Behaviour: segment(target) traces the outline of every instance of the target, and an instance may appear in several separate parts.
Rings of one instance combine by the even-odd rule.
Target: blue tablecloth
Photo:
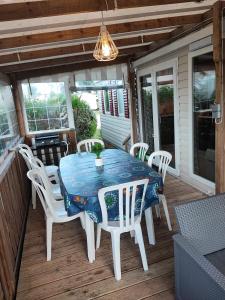
[[[95,165],[95,154],[85,152],[78,154],[73,154],[65,157],[60,160],[60,170],[59,172],[62,192],[65,202],[65,207],[69,216],[85,210],[95,223],[101,222],[102,219],[100,206],[98,198],[98,190],[104,187],[141,179],[148,178],[149,182],[145,198],[144,209],[146,209],[153,205],[158,203],[158,192],[162,191],[163,187],[162,177],[154,170],[150,168],[143,162],[131,156],[127,153],[121,150],[115,149],[107,149],[102,152],[102,157],[104,161],[104,168],[97,168]],[[111,195],[107,204],[109,220],[117,220],[116,210],[117,202],[116,196]]]

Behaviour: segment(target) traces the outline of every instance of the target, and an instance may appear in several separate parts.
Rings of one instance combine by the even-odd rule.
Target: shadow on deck
[[[149,272],[144,272],[142,268],[138,247],[131,239],[129,234],[122,235],[121,240],[121,253],[122,279],[119,283],[114,279],[112,260],[111,242],[110,235],[104,232],[102,234],[101,248],[96,252],[96,260],[92,265],[88,262],[86,254],[86,244],[85,235],[78,220],[64,224],[54,224],[53,229],[53,238],[52,261],[46,262],[45,237],[45,226],[43,213],[39,203],[37,210],[30,209],[25,239],[17,296],[17,300],[34,300],[49,299],[53,300],[75,299],[79,300],[86,299],[149,299],[153,300],[160,299],[166,300],[174,299],[173,249],[172,235],[175,234],[169,232],[162,212],[163,217],[159,224],[155,223],[156,240],[157,242],[155,246],[148,246],[146,231],[144,222],[142,224],[149,267]],[[204,194],[178,179],[168,175],[166,181],[165,192],[174,229],[175,227],[175,220],[173,210],[173,206],[179,203],[195,199],[204,198]]]

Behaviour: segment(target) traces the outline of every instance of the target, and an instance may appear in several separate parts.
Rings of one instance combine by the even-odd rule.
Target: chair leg
[[[111,231],[112,245],[113,260],[114,266],[114,272],[116,280],[120,280],[121,278],[121,268],[120,251],[120,233],[113,231],[112,233]]]
[[[145,210],[145,216],[147,231],[148,236],[149,244],[155,245],[156,241],[155,243],[155,236],[154,225],[152,212],[152,208],[150,206],[149,208]]]
[[[131,230],[130,233],[131,238],[134,238],[135,236],[135,231],[133,230]]]
[[[168,228],[171,232],[172,230],[172,228],[169,214],[167,204],[166,197],[164,195],[160,195],[160,199],[163,205],[164,211],[166,217]]]
[[[83,216],[81,214],[80,219],[81,225],[84,230],[85,230],[85,220]]]
[[[134,238],[135,244],[138,244],[137,237],[135,233],[135,240]]]
[[[53,224],[51,219],[47,217],[46,220],[46,236],[47,252],[47,261],[50,261],[51,259],[52,242],[52,226]]]
[[[97,226],[97,231],[96,246],[96,250],[100,247],[101,235],[101,228],[99,224]]]
[[[85,229],[86,233],[87,245],[88,259],[90,263],[93,263],[95,259],[95,243],[94,228],[94,224],[92,220],[90,218],[86,211],[85,212]]]
[[[32,203],[33,209],[36,209],[36,190],[33,184],[32,185]]]
[[[135,231],[133,230],[131,230],[130,233],[131,238],[135,238],[134,239],[135,244],[137,244],[137,239],[135,233]]]
[[[155,209],[157,218],[161,218],[160,209],[159,204],[158,203],[156,206],[155,204]]]
[[[135,235],[137,239],[138,243],[141,256],[143,267],[143,268],[146,272],[148,269],[147,257],[146,256],[145,248],[143,240],[142,230],[140,224],[137,224],[135,227]]]

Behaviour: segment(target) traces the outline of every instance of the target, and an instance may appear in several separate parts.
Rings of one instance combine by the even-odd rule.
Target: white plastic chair
[[[80,141],[77,145],[77,150],[79,154],[81,151],[81,147],[84,146],[86,152],[91,152],[91,149],[94,144],[99,143],[104,147],[105,147],[104,142],[102,140],[98,139],[88,139]]]
[[[30,161],[31,168],[34,169],[39,169],[43,171],[47,177],[50,183],[50,186],[55,200],[63,200],[63,197],[61,193],[60,185],[59,183],[55,183],[53,184],[49,179],[46,172],[45,167],[42,161],[39,159],[35,157],[33,157]],[[35,206],[36,208],[36,204],[35,202]]]
[[[157,152],[153,152],[149,157],[148,161],[148,165],[151,167],[154,165],[158,167],[158,172],[162,175],[163,183],[164,185],[165,181],[165,180],[167,169],[172,159],[172,155],[169,152],[165,151],[155,151]],[[159,200],[163,205],[164,211],[166,218],[169,230],[172,231],[172,228],[169,214],[167,204],[166,198],[164,194],[159,194]],[[156,211],[157,217],[160,217],[160,210],[159,205],[156,205]]]
[[[121,277],[121,272],[120,249],[120,235],[121,233],[134,231],[138,242],[142,260],[143,267],[146,272],[148,269],[148,265],[145,250],[143,239],[142,230],[140,225],[144,200],[147,187],[149,179],[140,180],[131,182],[117,185],[100,189],[98,193],[98,196],[101,208],[102,216],[102,223],[97,224],[97,235],[96,248],[98,249],[100,245],[101,233],[101,229],[105,230],[111,233],[112,244],[112,248],[114,267],[115,278],[120,281]],[[105,193],[112,192],[118,192],[119,200],[119,221],[109,221],[108,218],[107,208],[105,200]],[[140,205],[140,209],[139,213],[135,216],[135,205],[137,200],[136,197],[137,189],[143,186],[143,192]],[[125,213],[124,210],[124,203],[125,205]]]
[[[54,177],[55,175],[55,181],[58,177],[58,166],[52,165],[48,165],[50,166],[45,166],[46,172],[49,178],[50,177]],[[33,153],[31,149],[28,145],[24,144],[20,144],[16,147],[20,150],[22,149],[27,151],[27,155],[31,158],[35,157],[34,156]]]
[[[20,147],[19,153],[21,154],[24,159],[29,170],[33,169],[32,168],[31,164],[31,160],[35,158],[31,150],[26,144],[25,147]],[[47,172],[48,170],[45,166],[44,168],[46,173],[50,181],[54,181],[58,184],[59,183],[58,174],[57,172]],[[32,186],[32,203],[33,209],[36,209],[36,191],[33,185]],[[27,146],[28,148],[28,149],[26,148]],[[56,190],[55,193],[57,192]],[[58,170],[58,167],[57,168]]]
[[[136,152],[138,151],[138,158],[142,161],[146,160],[145,159],[145,157],[149,147],[148,144],[144,143],[137,143],[133,145],[130,150],[130,155],[134,157],[135,157]]]
[[[64,201],[56,201],[52,193],[48,178],[44,172],[40,169],[35,169],[28,171],[27,176],[31,181],[37,192],[43,207],[45,213],[46,219],[46,233],[47,255],[47,261],[51,260],[52,236],[52,227],[53,223],[62,223],[71,221],[75,219],[80,218],[82,223],[85,224],[84,216],[84,212],[80,212],[75,215],[68,217],[64,205]]]

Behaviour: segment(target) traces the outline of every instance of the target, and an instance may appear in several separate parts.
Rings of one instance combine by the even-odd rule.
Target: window
[[[16,112],[15,109],[13,98],[10,86],[5,84],[0,83],[0,155],[4,154],[5,151],[11,147],[12,147],[19,137],[19,132]]]
[[[141,100],[142,112],[142,123],[143,137],[143,141],[149,145],[149,148],[148,153],[150,153],[154,152],[154,141],[153,134],[154,130],[153,125],[153,90],[152,83],[153,85],[152,78],[152,74],[148,74],[140,77],[141,96],[142,102]]]
[[[215,181],[215,124],[212,118],[212,111],[211,106],[215,100],[215,67],[213,61],[213,53],[208,53],[193,57],[193,79],[192,83],[193,103],[193,167],[193,173],[211,181]]]
[[[104,112],[109,113],[110,111],[110,92],[116,90],[118,102],[118,107],[119,115],[124,115],[124,110],[123,85],[123,81],[121,80],[102,80],[84,81],[86,80],[81,81],[77,80],[75,86],[75,90],[80,92],[83,91],[97,91],[97,95],[99,102],[103,100],[104,102]],[[102,99],[102,94],[103,96],[104,99]],[[115,109],[115,105],[113,105],[114,107]]]
[[[109,112],[110,110],[110,106],[109,95],[109,91],[108,90],[104,90],[104,100],[105,108],[105,112]]]
[[[27,122],[27,132],[51,131],[69,128],[69,124],[67,106],[67,102],[65,89],[64,82],[53,82],[49,83],[22,83],[22,89],[24,101],[24,108],[26,116]]]
[[[118,106],[119,116],[124,116],[124,109],[125,111],[124,104],[124,98],[123,94],[124,90],[122,89],[117,89],[117,96]]]

